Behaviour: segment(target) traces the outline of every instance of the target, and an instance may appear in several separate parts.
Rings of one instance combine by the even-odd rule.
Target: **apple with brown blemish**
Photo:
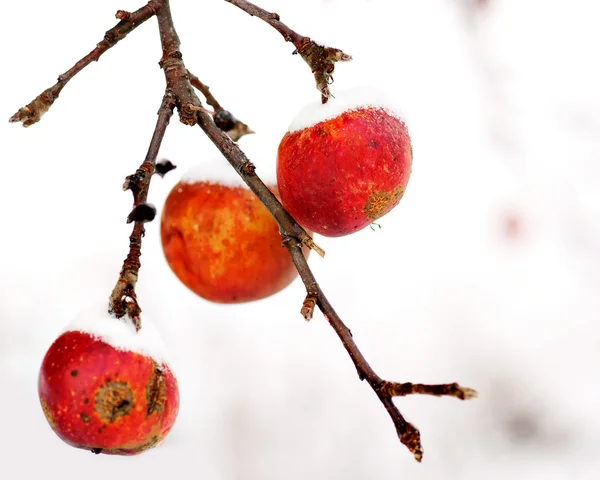
[[[160,444],[174,424],[179,408],[179,395],[177,381],[170,367],[165,360],[155,354],[156,340],[144,330],[150,326],[143,325],[139,333],[129,320],[112,317],[106,312],[99,315],[95,309],[82,313],[70,327],[54,341],[44,357],[39,375],[38,388],[41,405],[47,420],[57,435],[69,445],[97,453],[125,455],[135,455]]]
[[[292,123],[279,145],[277,161],[277,180],[283,206],[304,227],[325,236],[333,237],[346,235],[360,230],[386,214],[397,205],[404,194],[410,176],[412,164],[412,151],[410,138],[405,124],[400,117],[383,102],[363,93],[350,92],[331,98],[326,105],[317,104],[306,107]]]
[[[283,247],[278,225],[264,206],[223,159],[215,159],[213,165],[207,163],[196,166],[171,190],[164,205],[161,221],[161,239],[166,260],[174,273],[189,289],[205,299],[219,303],[239,303],[263,299],[278,292],[288,286],[298,275],[287,249]],[[269,187],[277,195],[276,186]]]

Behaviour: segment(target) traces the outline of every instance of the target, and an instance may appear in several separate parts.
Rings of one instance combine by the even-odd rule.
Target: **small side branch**
[[[64,87],[71,79],[93,61],[98,61],[102,54],[115,45],[137,27],[156,14],[157,8],[154,1],[150,1],[147,5],[132,13],[120,10],[116,13],[116,17],[121,20],[117,25],[106,32],[103,40],[99,42],[94,50],[80,60],[70,69],[58,77],[57,83],[35,98],[32,102],[18,110],[8,121],[13,122],[22,122],[24,127],[28,127],[38,122],[49,109],[57,98]]]
[[[222,107],[215,97],[211,94],[209,86],[200,81],[200,79],[188,70],[188,77],[193,87],[200,91],[205,98],[207,104],[213,108],[213,112],[206,111],[213,116],[213,120],[218,127],[226,133],[233,141],[237,141],[245,135],[256,133],[248,127],[248,125],[240,121],[230,112]]]
[[[274,28],[284,37],[285,41],[293,43],[296,49],[293,53],[298,53],[309,66],[315,78],[316,86],[321,93],[322,103],[326,103],[330,95],[329,85],[333,82],[333,74],[336,62],[341,61],[348,61],[353,60],[351,56],[338,49],[321,45],[310,39],[297,33],[281,21],[278,14],[269,12],[246,0],[224,0],[239,8],[252,16],[256,16],[270,25]]]
[[[416,460],[421,462],[423,454],[419,430],[406,420],[393,402],[393,397],[414,394],[425,394],[439,396],[451,396],[465,400],[476,397],[476,392],[469,388],[462,387],[456,383],[451,384],[433,385],[389,382],[382,379],[377,375],[361,352],[354,340],[351,331],[343,322],[320,288],[307,262],[298,242],[291,240],[284,243],[287,248],[307,290],[307,298],[316,298],[316,303],[342,342],[344,347],[355,365],[359,379],[367,381],[382,403],[393,421],[399,439],[413,454]]]
[[[141,264],[140,260],[142,243],[142,239],[145,233],[145,222],[153,220],[155,211],[153,207],[146,203],[151,179],[155,171],[156,161],[164,136],[175,106],[176,100],[172,91],[167,90],[163,98],[158,114],[158,119],[145,160],[135,173],[127,177],[123,186],[123,190],[131,190],[133,194],[133,208],[128,218],[128,223],[134,222],[134,227],[129,239],[129,252],[124,262],[117,282],[109,298],[109,311],[119,318],[127,314],[134,324],[138,331],[141,326],[141,309],[137,301],[135,289]]]
[[[224,110],[220,104],[210,91],[210,87],[200,81],[198,77],[193,74],[188,70],[189,79],[192,85],[202,93],[205,98],[207,104],[211,106],[215,112],[219,111]]]
[[[469,400],[477,397],[477,392],[471,388],[463,387],[456,383],[448,384],[438,384],[434,385],[406,383],[385,382],[381,387],[382,392],[392,397],[420,394],[435,396],[445,396],[454,397],[463,400]]]

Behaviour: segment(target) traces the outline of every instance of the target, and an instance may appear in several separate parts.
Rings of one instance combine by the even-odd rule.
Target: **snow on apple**
[[[126,317],[119,319],[108,313],[108,304],[87,309],[80,313],[50,347],[45,356],[39,373],[38,386],[40,401],[48,423],[61,439],[72,446],[100,453],[127,455],[140,453],[161,443],[174,424],[179,408],[179,394],[177,381],[166,358],[164,346],[157,333],[144,317],[143,328],[137,333],[132,322]]]
[[[409,135],[405,124],[395,111],[379,94],[371,94],[365,91],[349,91],[331,99],[324,105],[317,103],[310,105],[300,112],[281,141],[278,151],[277,164],[277,179],[283,205],[301,225],[319,234],[332,237],[347,235],[362,229],[387,213],[398,204],[404,193],[410,176],[412,163],[412,149]]]
[[[232,187],[247,187],[240,176],[218,150],[214,149],[215,155],[202,158],[183,173],[180,179],[180,183],[191,184],[202,182]],[[277,140],[267,135],[258,135],[254,134],[243,137],[239,142],[240,147],[255,166],[263,182],[268,185],[276,185],[276,177],[275,173],[276,167],[276,150]]]

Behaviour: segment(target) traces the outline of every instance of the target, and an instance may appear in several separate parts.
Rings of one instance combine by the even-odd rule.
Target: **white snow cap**
[[[142,316],[142,327],[137,333],[133,322],[126,316],[120,319],[108,313],[108,300],[83,309],[67,326],[63,332],[76,331],[87,333],[119,350],[130,351],[153,358],[158,364],[169,363],[165,345],[158,332],[146,316]]]
[[[335,93],[335,96],[331,96],[326,104],[322,104],[320,100],[314,102],[304,107],[296,116],[291,123],[288,129],[290,133],[304,129],[326,120],[334,118],[346,111],[356,110],[370,107],[381,108],[387,111],[391,115],[401,118],[399,111],[391,100],[383,93],[375,89],[365,88],[355,88]]]
[[[251,134],[241,138],[238,143],[240,148],[256,167],[256,172],[266,185],[271,186],[276,185],[276,152],[279,140],[272,140],[268,136],[257,134]],[[207,156],[184,173],[180,179],[181,183],[193,183],[204,182],[218,184],[233,187],[247,187],[236,171],[221,154]]]

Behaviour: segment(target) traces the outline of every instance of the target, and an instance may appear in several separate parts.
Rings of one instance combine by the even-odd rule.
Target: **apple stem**
[[[109,311],[119,318],[127,314],[139,331],[141,309],[137,301],[135,288],[139,274],[142,239],[145,233],[145,222],[153,218],[151,207],[146,204],[151,177],[156,171],[156,159],[169,122],[176,106],[181,122],[187,125],[199,125],[249,187],[266,207],[279,225],[283,245],[287,248],[305,286],[307,294],[301,311],[306,321],[313,317],[315,306],[319,308],[340,339],[355,367],[360,380],[366,380],[377,396],[392,419],[400,440],[413,454],[417,462],[423,458],[419,432],[411,423],[407,422],[393,402],[393,397],[420,394],[455,397],[464,400],[476,397],[476,391],[456,384],[428,385],[385,381],[376,374],[357,346],[350,330],[342,321],[320,288],[302,252],[302,244],[307,246],[323,257],[325,253],[285,209],[257,175],[254,166],[234,141],[236,137],[227,128],[218,126],[216,115],[221,112],[221,125],[235,124],[234,117],[222,108],[206,86],[185,67],[180,50],[180,42],[171,17],[169,0],[151,0],[147,5],[132,13],[120,11],[116,15],[121,21],[109,31],[95,49],[59,78],[57,84],[46,90],[27,106],[20,109],[10,120],[28,126],[37,122],[53,103],[66,83],[92,61],[97,61],[101,55],[151,16],[157,16],[163,55],[159,63],[165,74],[166,87],[159,111],[156,125],[145,160],[137,171],[125,179],[124,190],[132,190],[135,204],[129,218],[134,224],[133,231],[129,238],[129,252],[124,262],[117,282],[109,298]],[[277,13],[270,13],[245,0],[225,0],[252,15],[259,17],[280,32],[286,41],[292,42],[313,73],[324,104],[331,95],[328,86],[333,80],[332,75],[336,61],[348,61],[352,58],[340,50],[317,44],[308,37],[301,36],[282,23]],[[201,92],[209,105],[213,107],[212,115],[202,105],[195,92],[194,87]],[[138,210],[143,210],[144,215],[137,215]],[[239,121],[238,125],[247,126]]]

